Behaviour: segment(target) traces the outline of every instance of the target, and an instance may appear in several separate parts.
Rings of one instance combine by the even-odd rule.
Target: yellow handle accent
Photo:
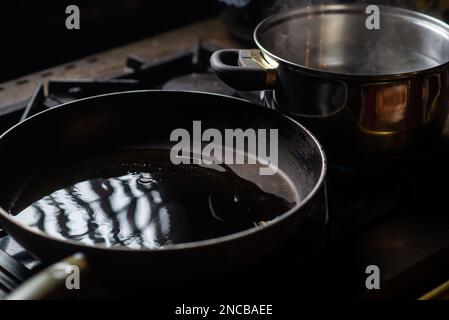
[[[9,295],[7,296],[7,300],[37,300],[60,299],[69,295],[75,288],[67,288],[67,271],[76,267],[79,272],[78,276],[82,279],[82,284],[85,285],[89,282],[89,265],[83,254],[76,254],[52,265],[33,276],[22,284]]]
[[[438,300],[442,300],[449,301],[449,281],[444,284],[428,293],[418,299],[418,300],[425,301]]]

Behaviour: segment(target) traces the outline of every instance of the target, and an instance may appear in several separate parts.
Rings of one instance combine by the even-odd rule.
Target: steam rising
[[[219,1],[223,2],[228,5],[239,7],[243,7],[247,5],[248,5],[251,0],[219,0]]]
[[[261,45],[278,57],[309,68],[344,74],[371,75],[384,75],[411,72],[431,68],[449,61],[449,31],[435,26],[431,23],[402,18],[395,15],[390,15],[385,10],[381,10],[381,30],[369,30],[364,26],[367,16],[363,10],[349,14],[343,13],[337,13],[315,14],[316,8],[326,8],[326,5],[338,3],[334,0],[323,0],[319,1],[307,0],[277,0],[273,7],[273,12],[289,12],[298,7],[311,13],[307,16],[296,16],[279,23],[275,23],[262,31],[258,37]],[[359,3],[376,4],[388,4],[398,6],[411,6],[403,1],[372,1],[359,1]]]
[[[430,1],[408,0],[359,0],[355,1],[333,0],[273,0],[274,4],[272,8],[272,14],[289,10],[296,8],[301,7],[331,4],[352,3],[356,3],[370,5],[386,5],[410,9],[438,16],[442,15],[442,10],[440,2],[445,2],[445,0],[440,1],[438,0]],[[239,1],[237,0],[219,0],[226,2]],[[250,2],[250,0],[239,0],[242,1]],[[251,0],[255,2],[259,0]]]

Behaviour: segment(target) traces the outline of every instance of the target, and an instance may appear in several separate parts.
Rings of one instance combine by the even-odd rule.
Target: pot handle
[[[214,52],[211,57],[210,62],[212,68],[221,80],[234,89],[245,91],[255,91],[268,90],[274,88],[277,76],[276,70],[278,65],[274,62],[268,62],[261,54],[260,50],[256,49],[251,50],[225,49]]]
[[[36,300],[59,299],[66,297],[70,294],[77,291],[89,283],[89,265],[87,259],[83,254],[77,253],[61,261],[54,264],[39,272],[23,283],[10,294],[7,296],[7,300]],[[74,280],[72,284],[75,287],[71,288],[67,287],[67,282],[71,274]],[[83,285],[77,288],[77,283]],[[79,277],[76,281],[75,277]]]

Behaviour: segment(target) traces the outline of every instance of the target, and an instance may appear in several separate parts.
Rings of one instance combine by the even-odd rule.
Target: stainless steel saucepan
[[[330,154],[360,154],[372,156],[380,156],[401,154],[429,142],[443,130],[449,107],[448,69],[449,65],[449,26],[438,19],[413,11],[380,5],[380,29],[367,29],[366,5],[345,4],[309,7],[272,16],[261,23],[255,30],[254,37],[258,49],[242,50],[229,49],[216,52],[211,59],[212,66],[220,78],[232,87],[242,90],[267,90],[267,102],[270,106],[299,120],[311,129],[322,142]]]

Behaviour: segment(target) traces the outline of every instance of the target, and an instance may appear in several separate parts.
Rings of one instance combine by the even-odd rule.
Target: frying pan
[[[98,96],[68,103],[35,115],[12,128],[0,137],[0,223],[17,242],[48,265],[69,257],[65,262],[60,262],[57,267],[65,264],[78,266],[83,276],[83,271],[88,270],[90,275],[99,281],[116,282],[120,284],[136,283],[141,284],[158,282],[158,278],[167,281],[165,277],[148,277],[148,273],[164,275],[169,274],[172,281],[209,274],[226,272],[255,260],[279,246],[295,232],[303,233],[305,248],[310,239],[312,223],[317,217],[313,208],[320,199],[326,168],[325,156],[319,143],[308,131],[295,121],[274,111],[239,99],[212,94],[176,91],[135,91]],[[278,168],[288,176],[300,199],[292,209],[281,215],[271,223],[240,232],[204,241],[167,245],[159,249],[135,249],[89,245],[81,242],[52,236],[21,223],[8,212],[32,177],[72,159],[86,156],[94,152],[100,153],[118,149],[146,148],[163,143],[171,147],[170,134],[175,128],[191,128],[192,122],[201,120],[204,128],[278,129],[279,143],[279,161]],[[55,289],[61,288],[64,282],[57,274],[55,266],[51,266],[21,286],[10,298],[18,299],[55,297]],[[178,270],[182,264],[182,273]]]

